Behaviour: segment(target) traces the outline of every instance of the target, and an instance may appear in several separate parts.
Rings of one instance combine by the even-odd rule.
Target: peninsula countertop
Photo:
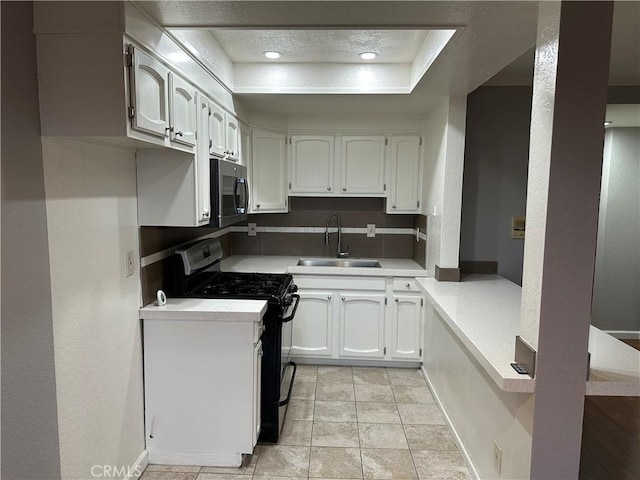
[[[438,282],[432,278],[419,278],[417,282],[426,294],[428,300],[472,355],[502,390],[516,392],[534,392],[536,380],[515,372],[510,365],[514,357],[514,340],[519,331],[521,287],[498,275],[469,275],[461,282]],[[586,395],[640,396],[640,352],[595,327],[590,327],[589,351],[591,355],[590,377],[586,384]]]

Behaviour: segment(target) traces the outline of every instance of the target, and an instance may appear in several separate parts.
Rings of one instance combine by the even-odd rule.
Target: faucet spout
[[[343,252],[341,249],[341,221],[339,213],[333,212],[328,216],[325,227],[325,244],[329,245],[329,227],[331,220],[335,217],[337,221],[337,232],[338,236],[337,243],[337,247],[336,258],[345,258],[349,256],[349,252],[347,251]]]

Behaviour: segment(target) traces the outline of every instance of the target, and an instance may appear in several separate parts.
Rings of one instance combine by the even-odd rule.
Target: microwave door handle
[[[239,202],[237,201],[239,196],[238,193],[238,189],[239,179],[236,177],[234,180],[233,200],[234,204],[234,212],[237,214],[239,210],[238,205]]]
[[[244,208],[245,206],[245,212],[243,213],[247,213],[249,208],[249,196],[248,181],[245,177],[243,184],[244,182],[245,198],[245,203]]]

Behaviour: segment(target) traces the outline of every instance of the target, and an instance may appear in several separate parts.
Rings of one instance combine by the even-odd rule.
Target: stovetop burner
[[[290,275],[282,274],[243,273],[225,272],[210,273],[203,285],[191,293],[206,295],[211,297],[216,296],[234,298],[265,298],[274,297],[282,300],[287,294],[292,280]]]

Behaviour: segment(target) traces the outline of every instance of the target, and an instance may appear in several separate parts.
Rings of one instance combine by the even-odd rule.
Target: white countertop
[[[156,306],[155,302],[144,307],[139,310],[139,318],[146,320],[198,320],[244,322],[259,322],[267,309],[267,302],[263,300],[238,300],[216,299],[182,298],[168,298],[166,306]]]
[[[300,256],[272,256],[248,255],[246,256],[233,256],[225,258],[221,264],[221,271],[272,273],[288,273],[294,275],[340,275],[363,276],[393,276],[422,277],[426,276],[426,271],[419,265],[411,259],[377,258],[382,268],[328,267],[319,267],[297,266]]]
[[[502,390],[514,392],[534,392],[535,381],[527,376],[517,374],[510,365],[514,360],[514,342],[519,330],[521,287],[497,275],[472,275],[465,278],[463,282],[438,282],[432,278],[418,279],[418,283],[426,293],[428,299],[469,351]],[[589,350],[591,354],[590,379],[587,383],[587,395],[600,395],[640,396],[640,352],[592,326],[590,332]]]

